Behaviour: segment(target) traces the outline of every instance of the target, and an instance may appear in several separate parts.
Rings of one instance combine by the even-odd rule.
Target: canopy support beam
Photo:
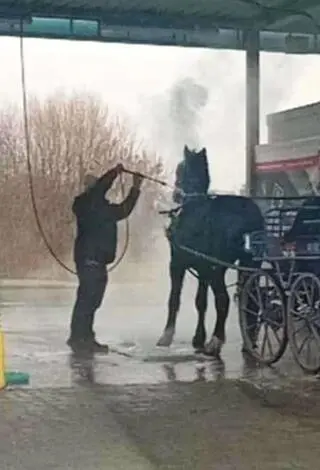
[[[255,177],[254,173],[255,163],[255,147],[259,144],[260,138],[260,60],[259,37],[259,31],[252,30],[247,32],[246,37],[246,191],[249,196],[255,194]]]

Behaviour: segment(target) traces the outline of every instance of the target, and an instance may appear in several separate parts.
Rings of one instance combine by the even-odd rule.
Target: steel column
[[[259,144],[260,138],[260,61],[259,38],[259,31],[248,31],[246,35],[246,121],[246,190],[248,195],[254,194],[255,190],[255,179],[254,175],[255,155],[255,146]]]

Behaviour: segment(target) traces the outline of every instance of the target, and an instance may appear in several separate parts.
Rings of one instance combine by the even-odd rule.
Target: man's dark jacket
[[[93,187],[92,187],[75,198],[72,209],[77,219],[77,233],[74,250],[74,257],[76,264],[86,261],[95,261],[102,264],[108,264],[113,262],[116,256],[117,242],[117,222],[128,217],[133,209],[140,193],[139,189],[132,187],[126,199],[120,204],[113,204],[105,199],[105,194],[111,186],[118,174],[117,169],[112,169],[96,181]]]

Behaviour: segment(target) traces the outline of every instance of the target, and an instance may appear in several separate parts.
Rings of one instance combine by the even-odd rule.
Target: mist
[[[244,52],[201,50],[193,54],[193,59],[179,74],[172,84],[163,91],[156,93],[142,104],[137,115],[137,128],[151,149],[163,156],[169,169],[172,171],[181,157],[183,145],[187,144],[196,148],[207,147],[211,174],[211,189],[227,191],[237,191],[245,183],[245,56]],[[298,56],[279,54],[261,53],[261,143],[267,142],[266,114],[288,108],[303,105],[320,99],[318,84],[320,77],[320,59],[316,56]]]

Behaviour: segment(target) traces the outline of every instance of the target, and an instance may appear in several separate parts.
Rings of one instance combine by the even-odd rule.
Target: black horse
[[[207,194],[210,184],[210,179],[206,147],[199,152],[191,151],[185,144],[183,152],[183,160],[179,162],[176,168],[173,201],[180,205],[180,210],[184,206],[190,208],[192,202],[198,202],[207,198]],[[204,278],[198,278],[198,284],[195,303],[198,314],[198,322],[197,331],[192,342],[194,348],[197,349],[203,348],[206,337],[204,326],[205,316],[207,307],[209,282]],[[158,342],[158,346],[170,346],[173,339],[174,331],[166,329],[166,333],[164,333]],[[170,306],[172,301],[175,302],[174,290],[174,285],[172,281],[172,286],[169,305],[169,311],[173,310]],[[167,232],[170,233],[177,219],[175,219]],[[182,278],[178,302],[180,298],[183,281]],[[172,245],[171,247],[171,260],[172,258]],[[172,217],[177,213],[174,211]],[[175,276],[173,272],[171,279]]]
[[[181,210],[173,219],[168,230],[168,235],[171,251],[170,269],[171,287],[168,306],[168,317],[164,331],[157,344],[159,346],[170,346],[173,340],[185,273],[189,269],[195,270],[199,278],[195,304],[198,312],[198,321],[193,341],[193,347],[204,350],[207,354],[218,356],[225,341],[225,325],[229,309],[230,300],[225,281],[225,276],[228,266],[232,265],[238,260],[240,266],[255,268],[260,267],[244,249],[244,234],[264,230],[264,219],[258,206],[254,201],[246,197],[229,195],[211,196],[207,194],[209,178],[207,168],[207,159],[205,149],[198,153],[185,148],[183,162],[177,166],[180,186],[185,196]],[[208,287],[210,285],[214,294],[217,317],[215,327],[210,340],[206,345],[205,315],[207,307]],[[201,256],[201,254],[222,262],[221,264],[215,263]],[[240,275],[240,284],[248,274],[244,273]],[[192,174],[193,185],[185,180]],[[190,190],[185,194],[186,186]]]

